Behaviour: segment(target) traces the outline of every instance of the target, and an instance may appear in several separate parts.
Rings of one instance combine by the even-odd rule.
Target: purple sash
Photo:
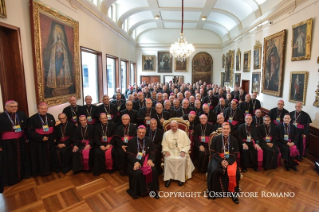
[[[68,140],[69,136],[65,136],[67,137],[63,137],[59,140],[62,142],[66,142],[64,141]]]
[[[111,151],[112,153],[113,146],[109,146],[111,147],[109,149],[105,151],[105,161],[106,169],[108,170],[112,170],[113,168],[113,161]]]
[[[148,157],[150,155],[146,154],[148,155],[142,156],[145,157],[144,164],[143,162],[143,167],[140,167],[141,171],[142,169],[143,174],[146,178],[146,182],[147,184],[152,182],[152,169],[151,167],[147,165]]]
[[[4,140],[17,139],[21,138],[24,134],[24,131],[23,130],[19,132],[11,132],[13,131],[9,132],[3,132],[2,135],[1,139]]]
[[[44,132],[43,128],[37,128],[36,127],[35,132],[41,135],[47,135],[53,133],[54,129],[53,127],[49,127],[49,131],[48,132]]]
[[[260,170],[262,166],[263,160],[263,150],[261,149],[259,150],[257,150],[257,155],[258,169]],[[255,139],[251,139],[253,143],[254,146],[256,144],[254,140]],[[245,143],[246,141],[246,139],[242,139],[244,140]]]
[[[89,149],[85,150],[83,148],[82,152],[83,160],[83,164],[84,170],[89,170],[89,152],[91,148],[91,146]],[[83,140],[80,142],[85,144],[85,147],[88,143],[89,145],[89,140]]]
[[[205,136],[205,143],[208,143],[209,141],[209,136]],[[202,136],[199,136],[199,139],[202,144],[201,137]]]
[[[96,119],[94,118],[93,117],[92,121],[87,121],[87,123],[92,125],[96,123]]]
[[[294,146],[290,147],[290,157],[294,157],[299,156],[299,152],[296,146],[297,145],[292,145]],[[288,142],[291,143],[291,139],[289,139]]]

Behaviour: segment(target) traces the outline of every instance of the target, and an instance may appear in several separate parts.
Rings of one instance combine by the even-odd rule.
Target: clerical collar
[[[141,140],[138,136],[138,141],[141,142],[143,141],[143,137]]]
[[[88,125],[83,126],[81,125],[82,128],[86,128],[87,126]]]
[[[246,123],[245,122],[246,126],[250,127],[251,125],[250,123],[249,125]]]

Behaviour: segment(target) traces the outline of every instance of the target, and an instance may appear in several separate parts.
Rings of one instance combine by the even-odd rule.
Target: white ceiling
[[[289,0],[184,0],[184,28],[197,31],[199,30],[210,31],[218,36],[222,41],[226,41],[239,34],[243,28],[250,27],[252,22],[261,19],[263,15],[270,11],[283,2]],[[151,30],[160,29],[165,36],[165,30],[181,28],[181,10],[182,0],[103,0],[101,4],[108,8],[113,5],[116,10],[116,22],[119,27],[124,27],[123,23],[126,22],[125,30],[139,42],[140,35]],[[202,19],[203,15],[208,18],[204,21]],[[153,17],[159,16],[158,21]]]

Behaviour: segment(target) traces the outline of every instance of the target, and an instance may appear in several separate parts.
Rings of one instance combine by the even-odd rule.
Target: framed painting
[[[226,55],[225,73],[225,82],[227,82],[232,88],[233,84],[233,80],[234,64],[234,52],[236,51],[232,50],[234,51],[229,50],[229,51]]]
[[[284,30],[264,38],[264,45],[263,64],[262,77],[263,75],[262,83],[262,87],[261,92],[267,94],[275,96],[281,96],[283,88],[282,82],[283,78],[285,57],[286,41],[286,30]]]
[[[252,93],[255,92],[259,94],[260,90],[260,86],[261,74],[260,72],[252,72],[252,82],[251,89]]]
[[[31,22],[33,44],[34,48],[33,49],[35,81],[37,100],[38,103],[43,102],[47,103],[49,107],[67,102],[69,97],[73,95],[78,99],[80,98],[80,89],[79,46],[79,23],[67,16],[37,1],[32,1],[31,8],[32,17]]]
[[[235,86],[240,87],[241,81],[241,73],[235,73]]]
[[[156,56],[154,55],[142,55],[142,63],[143,65],[142,70],[145,71],[155,71],[156,69]]]
[[[189,67],[188,60],[187,58],[185,61],[178,61],[175,57],[174,62],[175,66],[174,64],[175,70],[177,72],[187,72],[188,70],[188,65]]]
[[[198,80],[202,80],[202,82],[207,82],[207,84],[210,84],[212,80],[213,68],[213,60],[210,54],[206,52],[200,52],[196,54],[195,54],[192,60],[192,82],[194,83],[200,81]]]
[[[172,61],[173,61],[170,55],[170,52],[158,52],[158,73],[172,73]]]
[[[241,67],[241,53],[240,49],[238,49],[236,55],[236,71],[240,71]]]
[[[289,101],[292,102],[302,102],[303,105],[305,105],[306,101],[307,88],[308,78],[308,72],[306,71],[293,71],[295,72],[290,72],[290,77],[289,96]]]
[[[312,27],[313,19],[311,18],[309,19],[301,22],[292,26],[292,37],[293,35],[292,42],[292,55],[291,60],[293,61],[306,60],[310,60],[311,58],[311,53],[312,33]]]
[[[246,51],[245,53],[244,51],[243,66],[243,72],[250,72],[251,56],[251,51]]]
[[[223,54],[222,59],[222,68],[225,68],[225,54]]]
[[[171,82],[170,81],[174,82],[174,81],[178,83],[180,83],[178,82],[184,83],[184,76],[180,75],[165,75],[164,74],[163,79],[164,84]]]
[[[261,67],[261,53],[262,47],[260,42],[258,41],[256,41],[254,48],[254,61],[253,65],[254,69],[260,69]]]
[[[0,0],[0,17],[5,18],[7,17],[6,8],[5,0]]]
[[[221,72],[221,85],[222,87],[226,85],[224,85],[224,81],[225,73],[223,72]]]

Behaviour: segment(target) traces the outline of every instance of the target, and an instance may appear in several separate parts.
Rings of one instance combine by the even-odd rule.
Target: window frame
[[[95,54],[97,57],[97,72],[98,80],[97,78],[98,86],[98,98],[99,98],[97,102],[100,102],[103,96],[103,71],[102,52],[95,50],[82,46],[80,46],[80,50],[81,68],[81,77],[82,89],[82,93],[83,98],[82,100],[84,106],[85,102],[84,89],[83,80],[83,76],[82,71],[83,73],[82,60],[82,52],[86,52],[88,53]]]
[[[115,56],[108,54],[106,54],[106,62],[105,79],[105,87],[107,95],[109,95],[110,99],[111,98],[114,96],[110,96],[108,92],[108,84],[107,67],[107,58],[114,59],[115,61],[115,74],[114,78],[115,76],[114,83],[115,81],[114,89],[114,93],[116,92],[116,88],[120,87],[119,86],[119,58]],[[103,78],[104,80],[104,75]]]
[[[126,79],[124,83],[126,83],[126,89],[128,89],[128,87],[127,87],[129,80],[128,82],[129,78],[130,67],[129,63],[130,64],[128,60],[124,59],[121,58],[119,62],[119,66],[121,67],[121,62],[125,62],[126,66]],[[119,72],[120,76],[119,74],[119,80],[118,78],[119,82],[118,81],[119,85],[120,90],[121,88],[121,93],[126,92],[124,91],[126,90],[122,91],[122,79],[121,81],[122,75],[121,75],[122,73],[119,69],[120,74]]]

